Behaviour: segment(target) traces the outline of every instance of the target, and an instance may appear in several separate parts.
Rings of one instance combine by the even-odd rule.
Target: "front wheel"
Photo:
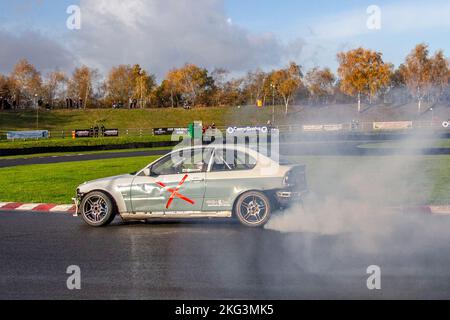
[[[240,196],[236,203],[235,209],[235,213],[240,222],[244,225],[250,227],[261,227],[265,225],[270,218],[271,210],[271,205],[269,200],[267,196],[260,192],[255,191],[251,191],[245,193]]]
[[[97,190],[96,192],[92,192],[86,195],[83,199],[80,206],[81,208],[81,216],[86,223],[91,226],[95,227],[99,227],[107,225],[112,222],[115,216],[115,210],[114,205],[110,197],[106,194]]]

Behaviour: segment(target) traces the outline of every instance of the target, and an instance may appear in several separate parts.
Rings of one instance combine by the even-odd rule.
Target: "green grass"
[[[218,126],[237,125],[265,124],[271,117],[272,108],[242,107],[209,107],[186,110],[181,108],[122,110],[102,109],[42,111],[39,115],[39,129],[49,130],[53,138],[44,140],[12,141],[0,140],[0,149],[18,149],[35,147],[80,146],[90,146],[111,145],[138,142],[170,141],[171,136],[151,136],[151,129],[161,127],[187,127],[190,122],[201,120],[205,125],[214,123]],[[5,131],[36,130],[35,122],[36,113],[32,111],[0,111],[0,139],[5,139]],[[97,124],[103,124],[108,128],[119,128],[121,137],[115,138],[97,138],[71,139],[71,131],[77,129],[87,129]],[[286,119],[283,108],[276,106],[276,119]],[[144,136],[139,136],[140,129],[144,131]],[[65,139],[60,138],[64,129]],[[128,128],[129,135],[124,134]]]
[[[388,203],[392,205],[411,204],[450,204],[450,156],[398,157],[371,157],[337,156],[324,157],[312,156],[292,157],[295,162],[306,164],[309,187],[312,193],[322,196],[336,196],[361,199],[365,198],[378,203]],[[139,170],[152,161],[157,157],[136,157],[107,160],[100,160],[41,165],[33,165],[0,169],[0,201],[68,203],[73,195],[76,187],[85,181]]]
[[[341,197],[346,197],[350,199],[366,199],[371,203],[386,203],[393,205],[450,204],[450,156],[444,155],[440,156],[376,156],[372,157],[342,156],[326,156],[322,157],[314,156],[291,157],[293,161],[307,164],[308,179],[311,191],[323,197],[329,196],[333,197],[337,194]]]
[[[378,148],[397,148],[401,147],[408,148],[450,148],[450,139],[421,139],[416,142],[394,141],[389,141],[378,143],[370,143],[361,145],[358,147],[365,148],[375,149]]]
[[[107,109],[65,110],[42,111],[39,115],[39,129],[53,131],[54,135],[60,134],[61,130],[87,129],[96,124],[104,124],[107,128],[130,129],[147,129],[161,127],[185,127],[193,121],[200,120],[208,124],[214,123],[218,126],[226,126],[232,124],[265,124],[271,117],[272,108],[259,108],[251,106],[242,108],[232,107],[218,107],[196,108],[189,110],[179,108],[119,110]],[[0,111],[0,131],[19,130],[36,130],[36,111]],[[283,107],[276,106],[276,119],[285,119]]]
[[[96,124],[104,124],[107,128],[130,129],[147,129],[159,127],[186,127],[191,121],[200,120],[208,124],[214,123],[218,126],[264,124],[272,117],[272,106],[267,106],[260,108],[254,106],[234,107],[213,107],[195,108],[188,110],[178,108],[126,109],[101,109],[40,111],[39,116],[39,129],[52,130],[54,135],[59,135],[61,130],[70,131],[76,129],[87,129]],[[387,105],[365,105],[362,112],[358,114],[356,104],[351,103],[347,104],[333,104],[322,106],[291,105],[286,116],[284,106],[275,106],[275,124],[324,123],[333,123],[350,122],[353,118],[362,121],[389,121],[417,119],[417,107],[413,102],[398,108]],[[36,130],[36,111],[20,111],[0,111],[0,131],[21,130]],[[436,106],[435,111],[435,116],[442,119],[448,119],[448,106]],[[418,119],[425,120],[430,120],[429,114],[425,114]]]
[[[54,147],[83,146],[98,146],[115,145],[131,143],[140,143],[164,141],[170,141],[172,136],[145,136],[141,137],[129,136],[123,136],[121,137],[95,138],[81,138],[77,139],[65,138],[66,139],[58,138],[35,140],[11,141],[0,141],[0,149],[21,149],[39,147],[43,148]]]
[[[77,186],[86,181],[104,177],[122,174],[136,171],[143,168],[158,157],[147,157],[122,158],[107,160],[100,160],[54,164],[40,165],[34,165],[6,168],[0,168],[0,199],[7,202],[12,201],[38,203],[47,203],[66,204],[71,202],[71,197],[73,197]]]

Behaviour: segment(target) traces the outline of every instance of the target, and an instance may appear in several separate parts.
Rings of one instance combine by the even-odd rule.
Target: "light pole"
[[[431,126],[433,126],[434,114],[434,110],[432,106],[430,109],[432,115],[431,118]]]
[[[34,96],[34,102],[36,110],[36,129],[40,128],[39,127],[39,108],[37,100],[38,95],[36,93]]]
[[[275,84],[271,83],[270,86],[272,89],[272,96],[273,100],[272,107],[272,125],[274,124],[275,116],[275,88],[276,88]]]

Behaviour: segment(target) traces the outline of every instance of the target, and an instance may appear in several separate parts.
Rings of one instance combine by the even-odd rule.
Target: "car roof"
[[[182,147],[178,149],[174,149],[173,152],[186,150],[199,149],[207,148],[222,149],[234,149],[240,151],[249,151],[258,152],[252,148],[248,145],[236,144],[210,144],[208,145],[199,145],[187,147]]]
[[[274,160],[260,152],[256,150],[249,145],[237,144],[210,144],[208,145],[202,145],[187,147],[183,147],[175,150],[170,153],[183,151],[184,150],[192,150],[206,148],[220,149],[224,149],[231,150],[229,149],[240,151],[248,154],[253,157],[261,159],[262,158],[264,158],[270,161],[274,162]]]

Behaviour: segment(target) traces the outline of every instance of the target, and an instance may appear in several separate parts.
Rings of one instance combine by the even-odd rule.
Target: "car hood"
[[[122,179],[131,178],[134,176],[130,174],[123,174],[125,175],[120,175],[102,178],[94,180],[88,181],[81,185],[82,186],[90,185],[94,184],[97,185],[105,183],[109,183],[113,181]]]

